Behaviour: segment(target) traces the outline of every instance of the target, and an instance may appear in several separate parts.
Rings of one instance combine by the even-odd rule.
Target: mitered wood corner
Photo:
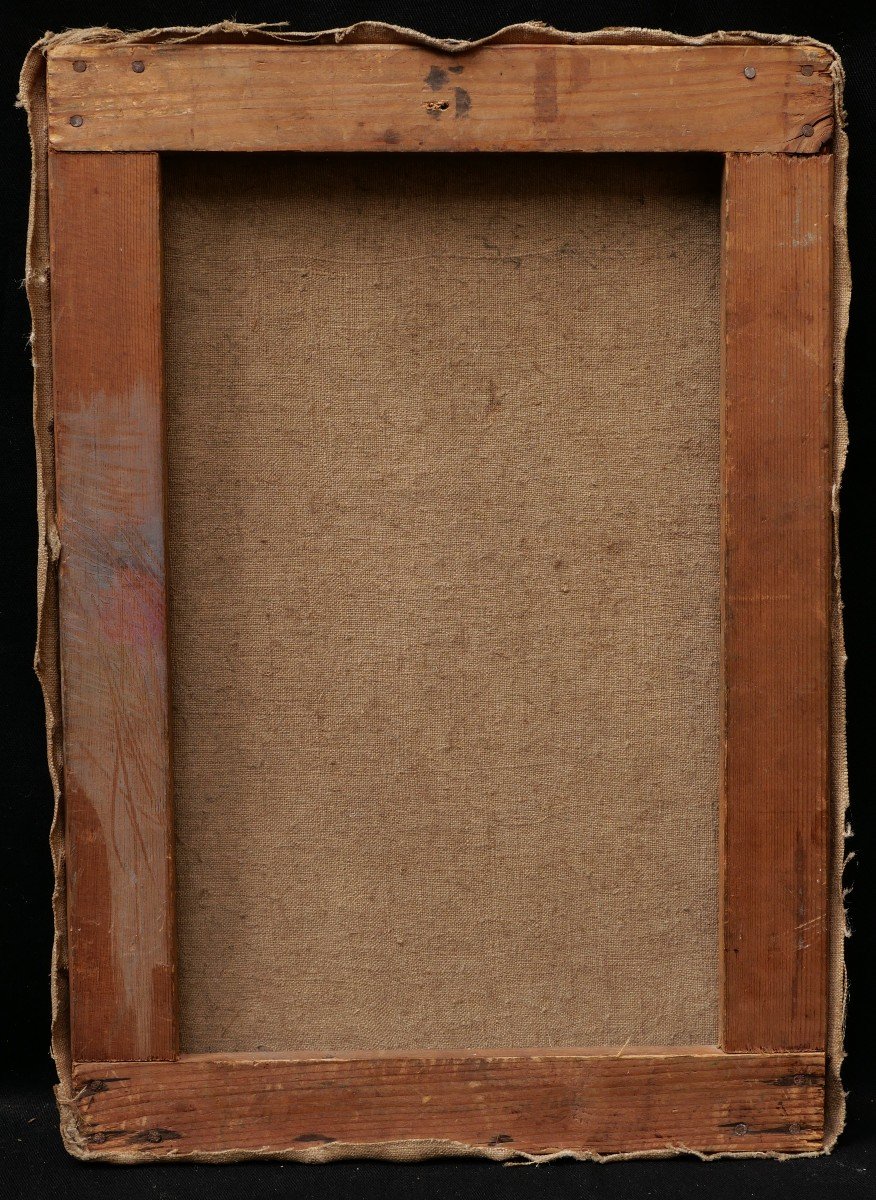
[[[831,138],[835,116],[831,55],[819,46],[766,44],[701,46],[511,45],[480,47],[456,54],[406,45],[288,46],[148,44],[116,46],[64,44],[48,54],[49,139],[54,149],[92,151],[679,151],[816,153]]]
[[[349,1156],[376,1144],[418,1143],[433,1155],[454,1147],[535,1155],[569,1152],[586,1155],[696,1151],[700,1153],[803,1152],[822,1148],[824,1087],[822,1055],[727,1055],[708,1048],[673,1051],[555,1052],[473,1052],[426,1055],[341,1056],[291,1060],[230,1055],[187,1055],[175,1063],[81,1064],[74,1073],[77,1150],[100,1157],[120,1155],[174,1159],[233,1150],[240,1154],[285,1154],[313,1150]]]

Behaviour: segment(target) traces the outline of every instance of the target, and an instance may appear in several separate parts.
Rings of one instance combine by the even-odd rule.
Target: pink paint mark
[[[165,594],[163,584],[151,574],[127,563],[117,568],[101,598],[100,617],[101,633],[110,643],[126,645],[140,652],[150,651],[156,644],[163,642],[165,627]]]

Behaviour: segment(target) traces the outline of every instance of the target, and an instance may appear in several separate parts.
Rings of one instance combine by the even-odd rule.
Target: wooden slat
[[[61,637],[72,1052],[74,1059],[147,1059],[172,1057],[176,1050],[169,737],[164,549],[164,487],[158,158],[153,155],[50,155],[51,277],[60,572]]]
[[[832,135],[833,95],[829,55],[821,48],[771,45],[693,47],[513,45],[483,48],[456,57],[412,46],[336,46],[148,45],[118,47],[63,45],[50,50],[48,64],[50,145],[63,150],[230,150],[403,151],[409,150],[670,151],[787,151],[804,154],[816,152]]]
[[[185,1056],[175,1064],[82,1064],[75,1073],[78,1148],[87,1153],[177,1157],[227,1150],[276,1154],[322,1148],[329,1156],[349,1155],[369,1144],[412,1140],[536,1154],[562,1150],[605,1154],[692,1149],[703,1152],[810,1151],[821,1147],[823,1118],[823,1057],[818,1055],[735,1056],[713,1051],[701,1054],[447,1054],[424,1057],[328,1058],[290,1061],[229,1056]]]
[[[723,1047],[731,1051],[819,1049],[825,1045],[827,985],[828,749],[831,430],[833,381],[831,293],[832,233],[832,157],[730,156],[726,163],[724,209],[724,428],[723,453],[725,742],[723,841]]]

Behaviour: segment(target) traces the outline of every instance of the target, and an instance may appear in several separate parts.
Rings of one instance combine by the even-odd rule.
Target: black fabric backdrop
[[[11,1196],[127,1197],[420,1196],[765,1196],[786,1190],[805,1197],[872,1196],[876,1190],[876,752],[876,692],[872,682],[876,656],[876,566],[870,533],[876,514],[871,481],[876,467],[873,332],[876,328],[874,208],[876,204],[876,15],[861,3],[650,3],[616,0],[593,3],[498,2],[417,4],[394,0],[285,6],[271,2],[225,5],[194,0],[55,4],[22,4],[4,26],[2,44],[2,344],[0,359],[0,740],[3,752],[0,886],[3,938],[0,983],[0,1190]],[[25,116],[13,107],[18,71],[28,48],[44,31],[104,24],[129,29],[176,24],[206,24],[232,17],[244,22],[285,21],[294,29],[318,29],[376,18],[442,36],[474,39],[512,22],[537,19],[567,30],[626,25],[657,27],[689,34],[739,29],[806,34],[829,42],[841,53],[848,76],[846,96],[851,143],[849,213],[853,282],[845,393],[851,449],[843,488],[841,537],[848,664],[848,736],[855,859],[849,868],[851,940],[848,945],[850,988],[845,1084],[849,1092],[849,1125],[832,1157],[787,1162],[743,1160],[706,1164],[684,1159],[599,1165],[567,1163],[510,1168],[472,1160],[420,1164],[348,1163],[317,1167],[275,1163],[114,1167],[76,1163],[62,1149],[50,1090],[55,1074],[48,1054],[51,868],[47,839],[53,801],[45,762],[42,703],[31,666],[35,639],[36,487],[31,421],[30,321],[23,286],[30,165]]]

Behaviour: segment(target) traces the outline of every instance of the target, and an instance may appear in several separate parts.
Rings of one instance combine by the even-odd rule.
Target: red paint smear
[[[165,598],[163,584],[150,574],[126,564],[117,569],[109,589],[103,594],[100,612],[101,633],[110,643],[127,645],[142,651],[151,650],[157,642],[163,642],[165,626]]]

